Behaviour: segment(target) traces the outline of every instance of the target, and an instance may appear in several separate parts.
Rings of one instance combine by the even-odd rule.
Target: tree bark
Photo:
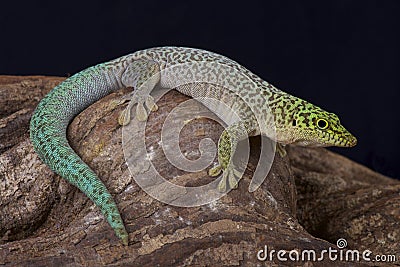
[[[129,233],[130,246],[123,246],[97,208],[84,194],[55,174],[38,158],[29,140],[29,119],[39,100],[64,78],[35,76],[28,77],[0,76],[0,266],[91,266],[108,265],[149,266],[212,266],[227,265],[254,266],[258,264],[270,266],[310,266],[308,261],[279,261],[275,253],[271,260],[259,261],[256,254],[267,245],[268,251],[313,249],[318,253],[330,247],[337,250],[336,240],[343,237],[348,241],[347,249],[371,250],[374,254],[396,254],[400,263],[400,181],[385,177],[326,149],[287,147],[288,156],[283,158],[276,154],[271,170],[261,187],[250,193],[248,189],[259,155],[260,137],[250,138],[251,151],[249,164],[238,188],[213,203],[195,207],[178,207],[165,204],[151,197],[139,187],[134,178],[139,174],[146,176],[146,166],[139,166],[131,173],[125,161],[123,143],[123,128],[118,125],[118,116],[125,106],[110,108],[112,102],[131,90],[125,89],[107,96],[89,107],[75,118],[68,129],[68,139],[72,147],[99,176],[113,195]],[[197,186],[212,181],[205,170],[193,173],[183,171],[169,163],[161,146],[161,132],[165,119],[175,106],[190,99],[172,90],[160,99],[158,111],[151,113],[146,125],[146,146],[153,165],[161,175],[180,185]],[[216,144],[223,127],[211,119],[199,118],[186,123],[179,135],[179,148],[191,160],[198,158],[200,140],[210,137]],[[330,261],[326,256],[323,266],[360,266],[368,263]],[[213,115],[200,104],[192,104],[183,112]],[[132,132],[131,140],[137,140],[136,132]]]

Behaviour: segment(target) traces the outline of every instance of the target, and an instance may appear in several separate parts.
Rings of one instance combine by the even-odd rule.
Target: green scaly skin
[[[70,147],[66,138],[67,127],[73,118],[91,104],[110,93],[124,87],[134,87],[136,94],[127,96],[132,100],[125,111],[121,114],[119,122],[124,125],[130,122],[130,108],[136,104],[136,119],[146,120],[149,112],[158,109],[149,93],[158,82],[162,87],[173,88],[184,94],[195,98],[223,119],[230,114],[218,112],[218,108],[207,102],[196,98],[207,97],[225,101],[228,106],[235,109],[241,121],[228,126],[221,136],[218,145],[218,155],[219,165],[209,170],[209,174],[216,177],[222,170],[224,177],[220,185],[220,191],[226,190],[226,182],[231,187],[236,186],[235,172],[234,168],[229,168],[229,163],[239,140],[250,136],[269,133],[258,127],[255,112],[263,120],[268,121],[266,114],[272,115],[276,131],[275,140],[282,145],[291,144],[306,146],[337,146],[350,147],[355,145],[358,140],[341,125],[337,116],[303,100],[281,91],[237,63],[221,55],[198,49],[175,47],[159,47],[140,51],[91,67],[72,76],[56,87],[39,103],[32,117],[30,127],[30,137],[35,150],[44,163],[63,178],[83,191],[99,208],[123,244],[127,245],[129,238],[117,207],[111,195],[98,177],[80,157]],[[194,91],[192,86],[173,84],[182,77],[195,77],[200,73],[207,75],[216,71],[229,88],[209,85],[200,82]],[[185,63],[196,63],[194,67],[185,65]],[[244,75],[231,75],[236,72]]]

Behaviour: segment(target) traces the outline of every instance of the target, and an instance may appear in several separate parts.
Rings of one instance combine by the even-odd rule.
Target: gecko
[[[171,46],[145,49],[88,68],[68,78],[50,91],[38,104],[31,118],[30,125],[30,139],[39,158],[52,170],[73,185],[77,187],[98,206],[104,216],[124,245],[128,245],[129,237],[117,206],[112,196],[96,174],[76,153],[69,145],[66,134],[68,125],[74,117],[96,101],[121,88],[132,87],[132,91],[120,99],[118,104],[130,101],[119,117],[119,124],[126,125],[131,119],[131,110],[136,106],[135,118],[140,121],[147,120],[149,113],[157,110],[158,106],[150,92],[158,84],[162,87],[172,88],[201,102],[219,117],[228,116],[225,112],[218,112],[218,106],[202,99],[211,98],[225,101],[230,108],[234,106],[241,120],[227,125],[219,138],[217,152],[218,165],[209,169],[208,174],[212,176],[224,175],[218,187],[222,191],[237,185],[234,168],[229,164],[238,142],[248,136],[267,134],[257,124],[257,119],[273,118],[275,127],[275,141],[279,144],[278,149],[282,156],[286,154],[283,146],[289,144],[312,147],[327,146],[352,147],[357,144],[357,139],[342,125],[337,115],[326,111],[315,105],[280,90],[236,62],[222,55],[201,49]],[[176,83],[181,77],[193,77],[202,72],[204,76],[216,72],[229,86],[192,86]],[[237,73],[242,75],[231,75]]]

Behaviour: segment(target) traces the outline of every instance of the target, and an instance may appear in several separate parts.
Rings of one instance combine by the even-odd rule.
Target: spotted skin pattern
[[[68,143],[66,136],[67,126],[75,116],[96,101],[121,88],[133,87],[136,94],[130,94],[126,99],[132,99],[127,109],[121,115],[120,124],[129,124],[131,106],[136,105],[136,119],[145,121],[149,111],[155,111],[157,107],[149,93],[158,82],[162,87],[173,88],[184,94],[197,99],[218,116],[229,121],[230,114],[204,98],[212,98],[223,102],[237,113],[240,118],[239,122],[232,121],[221,135],[218,145],[218,155],[219,165],[209,171],[209,175],[216,176],[222,171],[224,175],[224,181],[228,181],[230,187],[235,187],[234,170],[227,168],[238,141],[249,135],[269,134],[258,126],[257,119],[265,120],[267,124],[274,122],[276,134],[274,139],[281,144],[295,144],[303,146],[337,146],[350,147],[355,145],[357,141],[341,124],[337,116],[303,100],[281,91],[237,63],[221,55],[200,49],[177,47],[157,47],[136,52],[86,69],[70,77],[53,89],[38,105],[32,117],[30,125],[30,137],[35,150],[43,162],[63,178],[80,189],[97,205],[124,245],[128,245],[128,235],[115,202],[103,183],[93,171],[74,151]],[[208,80],[212,80],[221,85],[216,85],[200,82],[190,84],[190,80],[203,80],[205,76]],[[179,82],[188,78],[186,85]],[[220,189],[226,190],[223,182]]]

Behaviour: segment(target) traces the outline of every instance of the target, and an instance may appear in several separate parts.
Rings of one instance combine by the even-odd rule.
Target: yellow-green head
[[[287,100],[280,103],[283,103],[282,113],[276,114],[275,118],[277,141],[284,144],[293,144],[303,146],[321,146],[325,147],[328,146],[351,147],[357,145],[357,140],[340,122],[338,116],[333,113],[327,112],[316,106],[301,99],[290,96],[289,100],[288,98],[280,100]]]

